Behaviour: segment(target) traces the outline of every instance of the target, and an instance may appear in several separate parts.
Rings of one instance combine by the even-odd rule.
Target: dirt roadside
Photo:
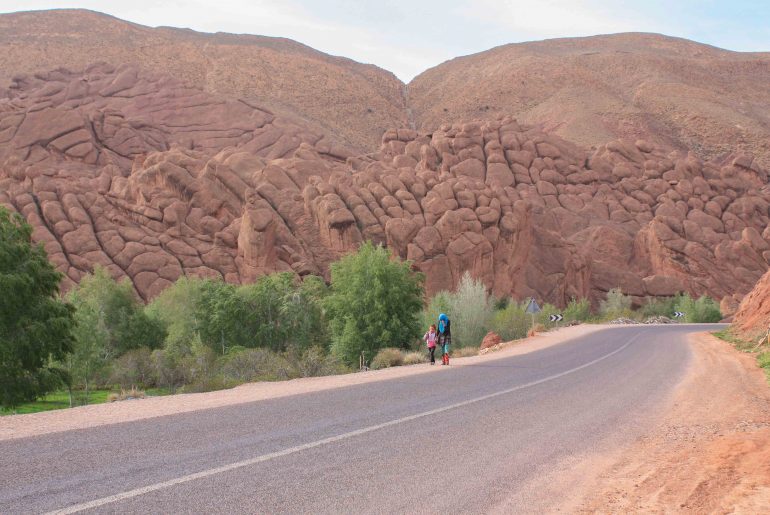
[[[580,485],[579,501],[561,507],[560,512],[595,513],[767,513],[770,508],[770,391],[762,370],[757,367],[753,356],[741,353],[725,342],[707,333],[690,335],[693,357],[689,374],[672,396],[670,404],[652,430],[629,447],[610,457],[604,454],[589,458],[581,465],[604,471]]]
[[[208,409],[313,392],[427,373],[441,373],[444,369],[440,366],[421,364],[367,372],[333,376],[306,378],[275,382],[248,383],[232,389],[204,393],[182,394],[94,405],[30,414],[0,417],[0,441],[37,435],[86,428]],[[452,367],[465,366],[480,362],[532,352],[598,331],[607,327],[603,325],[579,325],[545,333],[527,339],[504,344],[501,350],[483,355],[452,360]]]

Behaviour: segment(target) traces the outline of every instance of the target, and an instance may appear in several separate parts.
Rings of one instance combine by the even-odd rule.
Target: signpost
[[[685,316],[687,314],[682,312],[676,311],[675,310],[674,317],[675,318],[681,318]]]
[[[559,322],[563,320],[563,315],[559,314],[551,314],[549,317],[550,321],[553,322]]]
[[[526,308],[525,312],[530,314],[532,318],[532,328],[534,331],[535,323],[535,315],[541,312],[541,309],[534,298],[535,297],[531,297]]]

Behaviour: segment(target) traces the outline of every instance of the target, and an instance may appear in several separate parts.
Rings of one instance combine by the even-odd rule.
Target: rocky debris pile
[[[485,336],[482,341],[480,345],[480,349],[482,350],[499,345],[502,341],[501,337],[493,331],[489,331]]]
[[[654,317],[649,317],[642,322],[645,324],[669,324],[676,323],[676,321],[668,317],[664,316],[652,316]]]
[[[181,275],[219,277],[236,284],[276,270],[328,276],[328,265],[366,240],[384,244],[425,274],[427,294],[454,287],[466,270],[483,281],[496,296],[537,297],[562,306],[572,297],[597,300],[618,285],[639,304],[648,296],[669,296],[681,291],[718,298],[748,292],[770,261],[769,192],[766,173],[749,154],[735,155],[719,163],[703,163],[692,155],[657,148],[647,142],[612,141],[590,152],[508,117],[445,125],[427,135],[408,129],[385,131],[379,152],[353,157],[333,141],[251,105],[186,88],[175,80],[126,67],[116,69],[100,64],[80,74],[62,71],[17,80],[0,106],[0,202],[25,215],[54,263],[73,282],[97,264],[107,267],[115,277],[129,277],[142,297],[149,300]]]
[[[620,318],[614,319],[606,323],[613,325],[635,325],[640,324],[640,322],[629,318],[622,317]]]

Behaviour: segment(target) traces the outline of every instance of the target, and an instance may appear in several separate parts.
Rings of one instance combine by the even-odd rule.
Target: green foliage
[[[152,354],[149,348],[145,347],[141,347],[127,352],[114,361],[111,368],[111,373],[108,380],[110,384],[117,385],[125,389],[131,388],[137,386],[144,388],[153,386],[157,383],[155,371],[153,364]]]
[[[39,245],[32,245],[32,229],[19,215],[11,214],[4,208],[0,206],[0,406],[10,408],[44,395],[59,386],[65,378],[65,372],[51,364],[56,360],[61,360],[72,347],[73,309],[58,297],[61,276],[48,261],[44,249]]]
[[[398,348],[387,347],[380,349],[371,362],[371,368],[375,370],[397,366],[401,366],[404,361],[404,353]]]
[[[631,310],[632,301],[631,297],[623,294],[621,288],[613,288],[607,292],[606,299],[600,302],[600,313],[604,319],[612,319],[622,317],[629,317],[633,316],[633,312]]]
[[[494,313],[491,324],[492,329],[500,336],[503,341],[509,341],[526,337],[528,331],[532,324],[531,316],[525,313],[527,302],[518,303],[512,300],[508,304],[505,309],[499,310]]]
[[[129,351],[143,347],[153,349],[161,347],[166,334],[162,321],[147,316],[129,281],[116,282],[106,269],[97,266],[93,273],[84,277],[78,287],[70,293],[69,300],[75,308],[75,346],[64,362],[70,375],[70,388],[82,388],[87,402],[90,390],[95,386],[104,385],[109,375],[109,366],[112,361]]]
[[[696,300],[692,299],[689,295],[683,295],[678,297],[675,305],[675,310],[683,312],[685,315],[682,321],[689,323],[713,323],[721,321],[722,317],[718,303],[709,297],[702,296]]]
[[[574,321],[585,322],[591,318],[591,308],[589,300],[585,298],[577,299],[573,297],[563,312],[565,322],[570,322]]]
[[[368,242],[361,245],[357,252],[346,256],[331,266],[331,289],[324,302],[332,339],[332,352],[349,366],[358,363],[360,353],[364,350],[368,359],[383,347],[407,347],[421,335],[417,316],[422,306],[422,274],[411,271],[409,263],[392,258],[390,251]]]
[[[447,313],[450,318],[452,334],[452,344],[457,347],[468,346],[474,346],[478,347],[488,330],[493,313],[493,305],[483,282],[472,278],[467,271],[462,277],[455,293],[449,295],[449,313]]]
[[[159,295],[145,308],[145,312],[150,319],[159,321],[166,328],[167,334],[164,347],[177,350],[182,353],[189,353],[194,341],[199,340],[199,315],[209,315],[203,312],[202,299],[205,280],[194,278],[189,278],[182,276],[173,285],[166,289]]]
[[[452,320],[452,310],[450,306],[450,300],[451,294],[446,291],[440,291],[434,296],[423,310],[420,317],[422,322],[421,326],[423,334],[428,331],[430,325],[437,325],[438,317],[441,313],[447,314]],[[417,345],[420,349],[424,346],[424,342]]]

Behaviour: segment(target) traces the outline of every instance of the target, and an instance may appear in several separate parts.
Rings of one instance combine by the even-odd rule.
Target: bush
[[[449,295],[449,316],[451,323],[453,345],[460,346],[479,346],[489,329],[493,313],[493,307],[485,286],[480,280],[473,279],[469,272],[465,272],[454,294]]]
[[[417,316],[422,308],[423,275],[412,271],[409,263],[394,259],[389,251],[380,246],[376,247],[368,241],[360,246],[357,252],[344,257],[331,265],[331,283],[330,292],[324,301],[332,339],[332,352],[349,366],[357,365],[362,350],[370,357],[383,347],[399,347],[406,348],[421,335]]]
[[[326,353],[323,348],[317,346],[309,348],[293,359],[291,358],[296,355],[296,351],[287,353],[290,356],[289,361],[293,363],[295,369],[299,377],[312,377],[332,375],[345,373],[351,371],[336,356]]]
[[[591,306],[589,300],[585,298],[577,299],[573,297],[563,312],[565,322],[571,322],[575,321],[586,322],[591,318]]]
[[[371,368],[375,370],[403,365],[404,361],[404,353],[399,349],[390,347],[380,349],[371,362]]]
[[[451,356],[455,358],[467,357],[474,356],[478,355],[479,349],[480,348],[467,346],[468,347],[462,347],[455,350],[451,352]]]
[[[288,360],[284,357],[268,349],[237,349],[232,349],[225,357],[221,358],[221,374],[227,380],[237,383],[251,382],[262,380],[278,380],[296,377]]]
[[[676,309],[675,307],[681,296],[678,295],[673,297],[648,297],[646,303],[641,307],[640,312],[641,315],[644,319],[652,317],[664,316],[672,319]]]
[[[718,322],[723,318],[718,303],[709,297],[702,296],[696,300],[692,299],[689,295],[681,295],[677,300],[675,306],[675,310],[685,313],[682,322],[693,323],[713,323]]]
[[[126,400],[131,399],[143,399],[146,395],[144,391],[134,388],[128,390],[122,389],[120,393],[112,393],[108,394],[107,398],[107,402],[113,402]]]
[[[151,350],[145,347],[129,351],[114,361],[111,368],[111,373],[109,377],[109,383],[113,385],[118,384],[122,389],[138,386],[146,388],[156,385],[156,379]]]
[[[500,336],[503,341],[509,341],[526,337],[528,331],[532,324],[531,317],[525,311],[527,302],[520,304],[510,300],[505,309],[495,312],[492,318],[491,327]]]
[[[620,288],[614,288],[609,290],[605,300],[601,301],[599,311],[603,318],[607,320],[623,317],[632,317],[633,313],[631,310],[632,301],[631,297],[623,294]]]
[[[425,352],[414,352],[409,352],[404,354],[403,361],[403,365],[411,365],[425,363],[429,360]]]

